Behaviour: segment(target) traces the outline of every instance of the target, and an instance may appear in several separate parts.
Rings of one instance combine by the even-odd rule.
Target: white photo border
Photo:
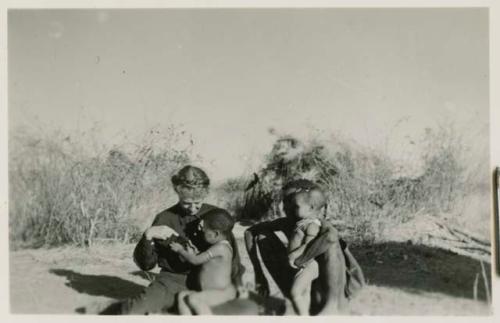
[[[186,322],[200,319],[191,317],[176,317],[154,316],[145,317],[131,316],[116,317],[67,315],[10,315],[9,294],[8,200],[7,144],[8,140],[7,73],[7,9],[78,8],[88,8],[92,9],[105,8],[201,8],[247,8],[251,7],[268,8],[299,8],[322,7],[377,8],[404,7],[408,8],[435,7],[482,7],[489,8],[490,26],[490,163],[491,175],[500,162],[500,85],[500,67],[499,63],[500,51],[500,3],[494,0],[486,1],[427,0],[415,1],[390,0],[384,1],[353,0],[349,1],[305,0],[271,0],[267,1],[259,0],[253,1],[231,0],[193,1],[125,0],[121,1],[105,0],[101,1],[75,0],[38,1],[34,0],[0,1],[0,139],[0,199],[1,231],[0,254],[4,260],[0,268],[0,321],[5,322],[82,322],[117,322],[118,320],[128,322],[163,322],[168,319],[178,322]],[[460,317],[452,316],[440,317],[434,316],[424,318],[428,322],[497,322],[500,317],[500,277],[496,268],[496,261],[492,261],[492,279],[493,315],[481,317]],[[326,322],[332,320],[339,322],[399,322],[403,320],[411,322],[420,322],[423,317],[391,316],[337,316],[306,318],[318,322]],[[275,322],[284,320],[298,322],[305,319],[297,317],[258,317],[259,321]],[[230,317],[203,317],[202,321],[215,322],[229,322],[236,318]],[[257,317],[238,316],[237,319],[243,322],[253,322]],[[491,242],[498,241],[495,235],[499,233],[491,231]],[[492,254],[496,256],[498,246],[493,246]],[[494,228],[494,217],[491,216],[491,227]],[[491,208],[493,215],[493,197]]]

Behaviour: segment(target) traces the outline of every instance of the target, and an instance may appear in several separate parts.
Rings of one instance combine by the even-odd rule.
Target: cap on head
[[[210,181],[206,173],[200,168],[191,165],[187,165],[178,171],[171,179],[173,185],[176,191],[181,198],[188,199],[202,199],[206,197],[208,193],[208,188],[210,184]]]

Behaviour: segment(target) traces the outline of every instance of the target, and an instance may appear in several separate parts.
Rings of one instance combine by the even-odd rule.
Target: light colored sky
[[[406,145],[407,135],[415,137],[425,128],[453,118],[469,141],[481,139],[477,146],[487,146],[488,116],[488,14],[486,9],[221,9],[200,10],[166,9],[162,10],[54,10],[9,11],[9,57],[9,127],[41,123],[70,132],[90,128],[97,120],[103,128],[101,141],[113,143],[124,139],[115,133],[129,132],[132,136],[153,126],[165,127],[170,124],[181,124],[194,138],[196,150],[205,160],[204,165],[215,180],[240,175],[248,164],[255,167],[274,139],[266,130],[274,126],[279,132],[304,136],[312,126],[327,132],[339,132],[365,145],[381,146],[390,138],[389,152],[397,156]],[[395,124],[402,119],[406,120],[394,129]]]

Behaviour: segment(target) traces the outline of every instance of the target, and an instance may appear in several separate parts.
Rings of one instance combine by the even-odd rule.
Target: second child
[[[210,307],[222,304],[237,297],[237,288],[241,285],[241,276],[243,271],[235,239],[232,230],[234,226],[234,220],[229,213],[220,209],[209,211],[204,215],[200,224],[204,239],[210,246],[205,252],[197,253],[189,248],[185,248],[181,244],[174,242],[170,244],[171,249],[179,254],[189,263],[200,266],[198,275],[199,291],[183,291],[178,294],[178,306],[180,314],[185,315],[211,314]]]
[[[295,227],[289,241],[288,250],[289,263],[292,267],[296,268],[294,264],[296,259],[300,257],[310,242],[319,234],[321,226],[321,220],[324,216],[326,205],[326,200],[323,193],[318,187],[305,185],[306,186],[296,185],[302,181],[296,181],[293,186],[287,187],[283,190],[284,198],[284,207],[288,218],[295,222]],[[299,267],[294,279],[291,290],[291,299],[295,312],[299,315],[309,315],[311,288],[312,281],[318,277],[319,273],[318,263],[313,259],[300,268]]]

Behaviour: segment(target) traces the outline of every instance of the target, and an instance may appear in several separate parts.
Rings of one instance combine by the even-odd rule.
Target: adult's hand
[[[170,243],[170,248],[175,252],[180,252],[181,250],[185,250],[183,246],[180,244],[175,242],[171,242],[173,243]]]
[[[173,235],[177,236],[178,234],[176,231],[169,227],[165,225],[161,225],[159,226],[153,226],[146,230],[145,235],[146,239],[148,240],[157,239],[164,240],[169,238]]]

